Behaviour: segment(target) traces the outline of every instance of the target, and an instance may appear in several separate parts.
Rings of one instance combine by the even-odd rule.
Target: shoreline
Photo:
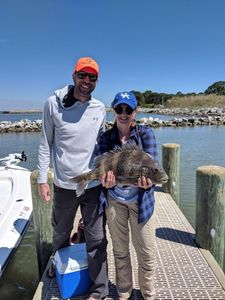
[[[225,108],[216,107],[212,107],[190,108],[168,108],[162,107],[154,108],[138,107],[137,109],[137,113],[155,114],[181,116],[196,116],[200,117],[212,115],[223,116],[225,116]],[[31,109],[27,110],[23,109],[25,110],[6,110],[0,111],[0,114],[28,114],[39,113],[43,113],[43,110],[39,109]],[[114,110],[110,107],[106,107],[106,112],[114,112]]]
[[[36,113],[40,113],[44,112],[40,109],[31,109],[29,110],[8,110],[0,111],[0,114],[26,114]]]
[[[144,125],[154,128],[161,127],[174,127],[172,128],[180,127],[184,127],[217,126],[225,126],[225,116],[220,116],[214,115],[216,116],[194,117],[196,116],[184,117],[176,117],[172,119],[168,120],[162,120],[158,118],[148,117],[141,118],[137,120],[137,124]],[[14,133],[25,132],[40,132],[42,125],[42,120],[37,120],[31,121],[27,119],[14,122],[8,121],[0,121],[0,134],[14,132]],[[106,129],[113,127],[114,122],[110,121],[106,121]]]
[[[225,125],[225,108],[219,108],[213,107],[215,108],[183,109],[178,108],[172,109],[160,108],[150,109],[142,108],[138,108],[137,112],[147,114],[143,117],[136,118],[138,124],[145,125],[153,128],[162,127],[182,127],[209,126],[218,126]],[[40,132],[42,125],[42,121],[43,120],[39,119],[32,121],[26,118],[19,121],[11,122],[13,121],[0,121],[0,133],[17,132],[15,133],[24,132]],[[5,113],[17,114],[15,113],[30,115],[28,114],[42,112],[38,110],[30,110],[28,111],[22,110],[18,111],[5,111]],[[172,116],[170,120],[163,120],[158,117],[152,117],[151,114],[164,115]],[[106,125],[107,129],[113,127],[113,122],[107,120]]]

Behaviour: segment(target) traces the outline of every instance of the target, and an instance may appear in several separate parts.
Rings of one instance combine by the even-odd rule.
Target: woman
[[[155,263],[155,229],[153,212],[154,210],[154,188],[150,179],[144,177],[138,178],[138,187],[124,187],[115,185],[115,176],[111,171],[101,177],[102,185],[107,189],[104,194],[107,199],[107,203],[106,214],[113,245],[113,250],[115,261],[117,290],[120,300],[128,299],[131,295],[132,291],[132,272],[129,245],[129,227],[131,230],[131,237],[138,259],[138,276],[140,289],[145,300],[155,299],[154,277]],[[116,145],[121,146],[126,143],[135,142],[138,146],[157,160],[157,148],[154,134],[151,128],[144,126],[136,125],[134,121],[137,105],[137,101],[134,94],[126,92],[116,94],[112,107],[115,112],[116,121],[112,129],[105,132],[102,136],[99,145],[101,154],[113,149]],[[102,192],[102,201],[104,197]]]

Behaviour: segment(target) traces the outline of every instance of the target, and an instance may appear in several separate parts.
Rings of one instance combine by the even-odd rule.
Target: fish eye
[[[154,173],[158,173],[159,171],[158,167],[157,169],[156,167],[154,170]]]

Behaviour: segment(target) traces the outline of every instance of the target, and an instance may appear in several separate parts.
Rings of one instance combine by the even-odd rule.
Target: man
[[[90,182],[81,196],[76,196],[76,185],[70,178],[81,174],[90,170],[94,159],[96,148],[96,142],[104,129],[106,112],[104,104],[92,97],[91,94],[95,88],[98,80],[99,68],[97,63],[91,57],[82,57],[77,62],[73,74],[74,85],[67,86],[61,90],[57,90],[47,101],[44,108],[41,139],[39,148],[38,161],[39,177],[38,175],[39,192],[42,199],[46,202],[50,201],[51,192],[47,180],[47,174],[51,158],[52,159],[54,171],[54,188],[52,218],[53,234],[53,254],[58,249],[69,245],[70,234],[73,227],[74,218],[79,205],[80,207],[85,229],[85,238],[87,246],[89,273],[93,283],[90,293],[89,300],[104,298],[108,293],[106,250],[107,243],[104,226],[103,216],[99,214],[99,199],[101,188],[99,180]],[[54,276],[54,269],[52,266],[49,271],[49,276]]]

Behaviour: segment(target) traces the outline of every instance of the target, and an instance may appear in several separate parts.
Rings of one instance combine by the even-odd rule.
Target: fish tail
[[[81,175],[75,176],[77,177],[72,178],[72,182],[73,180],[77,185],[76,189],[76,193],[77,197],[78,197],[83,194],[83,193],[85,189],[85,188],[90,180],[91,174],[93,172],[89,172],[85,173]]]

